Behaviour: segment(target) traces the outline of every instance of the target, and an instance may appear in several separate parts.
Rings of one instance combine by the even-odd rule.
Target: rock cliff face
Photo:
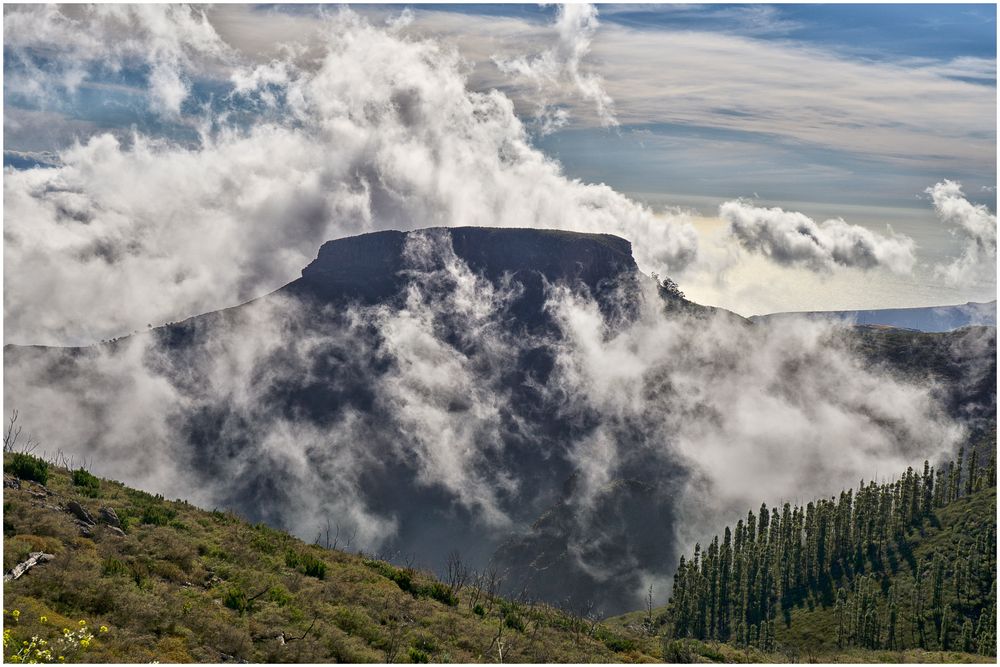
[[[549,282],[578,282],[595,291],[610,280],[637,272],[629,242],[616,236],[533,229],[507,229],[467,227],[420,230],[418,234],[448,239],[456,257],[466,263],[472,271],[495,282],[506,275],[521,281],[542,278]],[[406,248],[410,233],[395,231],[381,231],[327,242],[322,246],[316,259],[302,271],[302,278],[292,284],[294,288],[330,298],[352,297],[375,302],[393,295],[407,280],[407,270],[414,268],[407,263]]]
[[[544,309],[547,286],[563,285],[582,290],[598,301],[605,315],[627,315],[636,305],[634,283],[639,273],[628,241],[612,235],[579,233],[551,230],[465,227],[428,229],[414,232],[383,231],[328,242],[322,246],[316,259],[302,271],[302,277],[280,291],[324,303],[359,302],[365,304],[398,302],[416,273],[438,270],[450,259],[457,259],[474,274],[496,285],[516,285],[520,293],[505,306],[508,324],[534,331],[550,323]]]

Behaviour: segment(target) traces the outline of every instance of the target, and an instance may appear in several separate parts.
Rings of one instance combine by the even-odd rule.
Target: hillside
[[[5,628],[11,631],[15,646],[35,635],[52,640],[64,627],[76,629],[83,618],[97,635],[75,659],[90,662],[496,662],[647,662],[658,656],[638,650],[625,634],[549,607],[495,596],[498,583],[489,573],[460,575],[449,585],[412,568],[398,568],[375,558],[307,544],[280,531],[248,523],[229,512],[205,511],[181,501],[170,501],[108,481],[50,466],[45,485],[4,475],[4,572],[37,551],[55,556],[4,585]],[[5,456],[5,471],[13,466],[12,456]],[[111,527],[116,517],[124,532]]]
[[[858,488],[799,507],[769,510],[764,504],[704,548],[697,544],[691,557],[680,559],[668,607],[613,619],[616,627],[663,631],[665,657],[724,651],[779,655],[793,661],[809,659],[839,660],[849,655],[861,661],[866,651],[912,661],[929,652],[937,652],[939,661],[967,660],[982,661],[996,653],[996,458],[983,467],[975,453],[935,469],[925,462],[923,472],[909,470],[893,482],[861,484]]]
[[[11,631],[12,648],[33,636],[51,640],[84,619],[95,637],[68,657],[70,662],[500,662],[533,662],[940,662],[984,662],[983,656],[953,651],[913,649],[875,650],[831,646],[837,625],[831,608],[795,609],[790,628],[778,627],[775,650],[691,639],[662,641],[666,609],[652,610],[653,626],[646,622],[647,610],[599,622],[546,606],[489,595],[491,572],[459,574],[448,583],[411,568],[395,567],[374,557],[307,544],[282,532],[244,521],[230,512],[209,511],[128,488],[120,483],[49,465],[45,485],[4,474],[4,571],[38,550],[55,556],[4,586],[5,628]],[[914,535],[913,551],[918,559],[948,552],[967,535],[994,525],[995,488],[958,500],[937,513],[937,523]],[[108,524],[116,519],[124,530],[121,534]],[[5,470],[12,469],[12,456],[5,456]],[[319,541],[345,539],[321,535]]]

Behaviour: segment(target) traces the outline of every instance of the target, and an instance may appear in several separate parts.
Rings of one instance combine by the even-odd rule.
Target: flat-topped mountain
[[[503,228],[459,227],[422,230],[417,232],[381,231],[327,242],[320,249],[317,259],[302,270],[302,278],[288,287],[322,295],[355,297],[371,301],[385,298],[396,292],[407,280],[407,272],[413,270],[415,261],[422,268],[429,268],[425,262],[440,262],[442,258],[417,257],[420,248],[407,248],[407,241],[416,234],[440,241],[447,236],[455,257],[466,263],[471,271],[494,281],[507,274],[516,278],[541,277],[551,283],[563,281],[579,282],[596,291],[603,281],[638,272],[628,241],[617,236],[549,230]]]
[[[894,413],[869,421],[877,406],[844,390],[855,380],[841,363],[826,366],[837,382],[817,393],[812,351],[791,352],[787,363],[767,361],[776,375],[764,385],[755,384],[754,349],[766,342],[768,332],[735,315],[689,302],[670,281],[655,285],[637,269],[629,242],[616,236],[544,230],[471,228],[379,232],[327,242],[297,280],[257,300],[86,349],[5,347],[5,398],[46,447],[93,462],[95,471],[171,497],[186,497],[206,507],[232,508],[248,519],[403,562],[413,561],[440,571],[454,550],[479,568],[492,561],[503,574],[507,590],[602,615],[640,606],[649,583],[670,577],[681,545],[677,504],[698,471],[674,447],[693,422],[709,430],[726,426],[731,399],[765,392],[773,402],[815,414],[797,398],[807,391],[849,422],[861,420],[880,438],[908,443],[915,437]],[[932,379],[951,418],[987,421],[996,397],[987,390],[995,365],[995,328],[986,333],[920,334],[856,341],[868,364],[917,383]],[[962,369],[983,368],[974,378]]]

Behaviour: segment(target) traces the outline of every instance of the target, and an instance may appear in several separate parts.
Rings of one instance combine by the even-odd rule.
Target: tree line
[[[983,467],[974,449],[967,459],[962,450],[957,459],[935,469],[925,460],[921,473],[910,468],[897,480],[880,484],[873,481],[803,506],[761,507],[711,541],[706,549],[696,543],[692,556],[680,558],[664,620],[668,639],[690,638],[715,640],[777,651],[776,631],[780,624],[791,626],[793,609],[822,607],[835,609],[838,648],[852,646],[874,649],[922,648],[970,651],[993,656],[996,652],[996,525],[994,515],[970,518],[976,530],[963,530],[953,544],[937,545],[918,559],[913,550],[915,536],[938,524],[937,512],[960,499],[996,487],[996,456]]]

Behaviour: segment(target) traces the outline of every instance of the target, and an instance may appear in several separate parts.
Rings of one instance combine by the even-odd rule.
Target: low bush
[[[410,647],[408,654],[411,663],[425,664],[430,662],[430,658],[427,653],[414,647]]]
[[[223,602],[225,606],[236,611],[241,614],[245,612],[249,607],[249,601],[246,593],[239,585],[234,585],[229,588],[224,595]]]
[[[5,466],[5,470],[19,479],[34,481],[44,485],[48,482],[49,464],[45,461],[37,457],[28,454],[18,453],[12,456],[10,463]]]
[[[595,638],[602,642],[611,650],[615,652],[625,652],[635,649],[635,641],[621,636],[602,626],[599,626],[594,633]]]
[[[287,566],[294,568],[306,575],[314,577],[321,580],[325,578],[327,567],[325,562],[309,553],[301,553],[290,548],[286,553],[285,561]]]
[[[164,526],[169,525],[176,516],[176,511],[170,508],[159,505],[149,505],[144,508],[140,519],[140,523],[153,525]]]
[[[89,497],[94,498],[98,497],[100,490],[100,480],[83,468],[81,468],[72,472],[72,482],[78,489],[81,493]]]

